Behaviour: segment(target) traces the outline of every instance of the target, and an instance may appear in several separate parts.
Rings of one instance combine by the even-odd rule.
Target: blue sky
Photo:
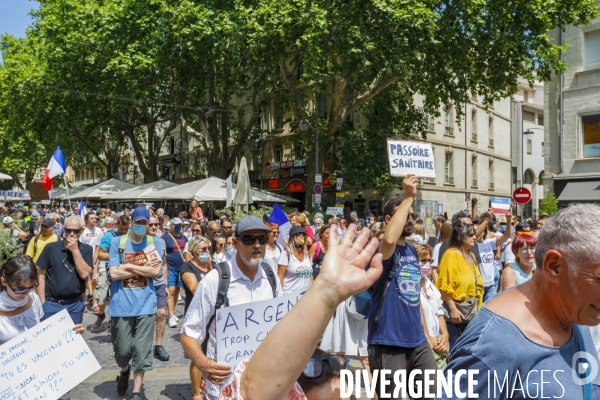
[[[32,18],[27,14],[33,9],[37,9],[39,4],[35,1],[23,0],[0,0],[0,35],[7,33],[19,37],[24,37],[26,32],[26,27],[31,24]]]

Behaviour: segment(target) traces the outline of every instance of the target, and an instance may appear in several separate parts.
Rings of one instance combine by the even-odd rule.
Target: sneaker
[[[168,323],[169,327],[174,328],[178,327],[177,326],[178,319],[177,318],[177,317],[173,315],[174,316],[169,317]]]
[[[121,372],[117,377],[116,379],[117,383],[117,392],[119,396],[123,396],[127,393],[129,384],[129,379],[131,367],[129,365],[129,367],[126,373]]]
[[[162,361],[168,361],[169,359],[169,355],[166,351],[162,345],[158,345],[154,347],[154,358],[156,358]]]
[[[141,394],[137,393],[133,394],[132,395],[130,398],[132,400],[142,400]]]
[[[100,332],[102,324],[106,316],[104,315],[106,314],[98,314],[97,318],[93,325],[92,324],[91,331],[92,333],[96,333]]]
[[[108,320],[107,333],[109,333],[111,332],[111,321],[110,319]]]

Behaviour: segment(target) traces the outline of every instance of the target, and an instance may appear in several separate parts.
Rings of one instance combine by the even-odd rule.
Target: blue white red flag
[[[280,208],[278,204],[275,204],[271,213],[271,217],[269,218],[268,223],[275,223],[279,225],[279,229],[280,233],[277,239],[277,241],[281,246],[285,247],[285,242],[283,241],[289,239],[289,231],[292,226],[287,216],[284,211]]]
[[[42,184],[47,192],[52,191],[53,182],[53,178],[58,175],[66,173],[66,165],[63,153],[59,147],[57,147],[48,165],[42,180]]]
[[[509,214],[508,213],[510,209],[510,199],[506,198],[501,198],[493,197],[491,201],[491,206],[493,209],[494,214],[503,215]]]

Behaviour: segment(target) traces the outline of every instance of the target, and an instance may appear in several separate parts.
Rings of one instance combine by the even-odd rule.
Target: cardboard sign
[[[387,144],[388,156],[391,176],[405,176],[412,173],[419,177],[431,177],[435,178],[435,171],[433,151],[431,144],[423,143],[401,141],[388,139]]]
[[[327,207],[326,212],[326,214],[333,215],[343,215],[343,208],[339,207]]]
[[[307,287],[281,297],[223,308],[217,311],[216,320],[217,361],[234,367],[241,361],[249,357],[253,354],[269,332],[287,313],[298,301],[308,289]]]
[[[67,311],[63,310],[11,340],[0,346],[0,399],[33,399],[56,400],[101,368],[98,362],[82,336],[72,330],[74,324]]]

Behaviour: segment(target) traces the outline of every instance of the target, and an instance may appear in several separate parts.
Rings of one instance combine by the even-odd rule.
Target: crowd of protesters
[[[270,215],[243,217],[234,225],[226,214],[209,221],[196,201],[191,201],[189,209],[168,217],[162,209],[139,207],[116,213],[104,207],[79,216],[79,209],[37,207],[0,210],[4,230],[24,253],[0,265],[0,344],[66,308],[81,334],[83,314],[92,311],[96,316],[91,332],[109,331],[119,372],[116,380],[119,397],[128,394],[133,374],[132,399],[141,399],[144,373],[153,368],[154,360],[167,361],[171,358],[162,345],[166,326],[180,330],[182,348],[191,360],[189,372],[194,400],[219,399],[339,399],[340,370],[348,368],[348,356],[357,357],[365,370],[419,371],[470,368],[515,371],[552,366],[545,357],[561,365],[559,358],[595,344],[588,329],[578,325],[595,325],[600,318],[600,303],[594,285],[598,234],[590,228],[585,240],[576,232],[585,217],[600,227],[600,209],[592,205],[574,205],[554,216],[522,221],[512,215],[496,216],[491,208],[481,216],[461,211],[452,216],[434,216],[435,236],[429,236],[420,217],[413,210],[419,180],[411,174],[403,179],[404,195],[390,198],[380,215],[371,214],[362,219],[353,211],[348,219],[332,217],[326,222],[323,214],[291,213],[289,235],[281,241],[279,225],[270,221]],[[216,309],[276,297],[310,286],[298,304],[278,323],[251,358],[243,361],[235,369],[216,361]],[[368,290],[372,301],[364,316],[351,307],[353,296]],[[526,353],[503,359],[493,346],[517,346]],[[435,393],[436,383],[419,376],[416,383]],[[180,299],[186,304],[181,322],[174,309]],[[24,315],[26,323],[15,327],[14,315]],[[220,287],[224,275],[229,279],[225,294]],[[375,396],[383,397],[377,384]],[[556,384],[549,391],[559,394]],[[483,391],[484,380],[477,386]]]

